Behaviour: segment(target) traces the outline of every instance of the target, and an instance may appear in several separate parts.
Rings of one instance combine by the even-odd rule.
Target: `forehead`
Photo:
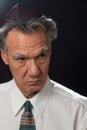
[[[15,49],[29,49],[40,48],[40,47],[48,45],[49,42],[47,34],[45,34],[45,32],[41,30],[36,30],[30,33],[24,33],[18,30],[14,29],[13,28],[10,32],[9,30],[8,36],[7,34],[6,43],[8,48],[9,50],[9,48],[14,50]]]

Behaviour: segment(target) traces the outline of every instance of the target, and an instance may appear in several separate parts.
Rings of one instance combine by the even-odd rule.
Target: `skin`
[[[24,34],[24,33],[19,31],[15,29],[11,29],[13,30],[10,30],[7,36],[6,41],[7,46],[8,50],[7,52],[1,50],[1,54],[2,58],[5,63],[5,64],[9,65],[11,72],[15,81],[17,85],[17,86],[26,98],[30,98],[32,97],[38,92],[42,89],[47,79],[49,65],[50,61],[51,53],[51,47],[48,40],[48,36],[42,31],[40,30],[36,30],[31,33]]]

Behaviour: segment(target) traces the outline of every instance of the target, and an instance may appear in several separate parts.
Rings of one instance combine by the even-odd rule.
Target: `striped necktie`
[[[32,109],[32,106],[30,102],[31,101],[26,101],[24,105],[25,106],[25,110],[23,114],[22,115],[20,125],[20,129],[18,130],[36,130],[35,123],[32,112],[31,107]]]

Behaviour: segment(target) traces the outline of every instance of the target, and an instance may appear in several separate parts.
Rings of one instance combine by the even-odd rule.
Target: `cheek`
[[[15,65],[9,65],[10,69],[12,74],[15,79],[19,79],[23,78],[25,70],[22,68],[20,68]]]
[[[18,63],[17,63],[9,57],[8,59],[8,63],[10,64],[8,64],[13,77],[15,79],[18,81],[19,80],[23,80],[24,77],[26,72],[26,67],[20,67]]]
[[[49,64],[50,60],[49,60],[45,62],[43,66],[42,64],[42,70],[44,75],[47,75],[49,67]]]

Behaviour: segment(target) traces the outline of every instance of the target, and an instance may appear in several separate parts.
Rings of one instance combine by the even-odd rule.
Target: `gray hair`
[[[14,28],[24,33],[30,33],[35,30],[41,29],[41,30],[45,31],[45,32],[48,36],[50,42],[51,42],[57,38],[57,29],[55,21],[54,21],[50,18],[46,18],[46,16],[42,15],[44,16],[40,16],[42,17],[35,19],[37,18],[32,18],[28,20],[24,21],[20,20],[19,22],[10,21],[0,28],[0,49],[4,50],[5,51],[7,50],[6,43],[6,38],[9,31]]]

